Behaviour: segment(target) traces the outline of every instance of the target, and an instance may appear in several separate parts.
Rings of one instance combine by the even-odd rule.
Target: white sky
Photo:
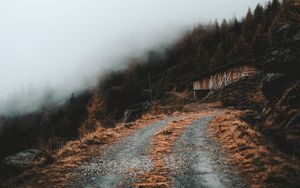
[[[245,15],[249,6],[255,7],[257,3],[265,4],[266,0],[0,0],[0,99],[29,86],[34,87],[42,87],[46,85],[63,85],[68,82],[67,87],[79,87],[80,77],[88,77],[121,61],[123,57],[129,54],[136,54],[157,45],[174,40],[180,33],[184,29],[200,22],[204,23],[210,20],[226,18],[231,18],[235,15],[240,17]]]

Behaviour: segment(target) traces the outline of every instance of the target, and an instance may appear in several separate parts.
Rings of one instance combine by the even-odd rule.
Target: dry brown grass
[[[234,163],[238,164],[241,174],[247,177],[252,187],[289,187],[294,186],[299,183],[299,174],[300,170],[299,162],[295,161],[276,150],[270,143],[265,140],[261,134],[254,130],[246,123],[237,118],[244,112],[240,111],[233,111],[231,110],[213,120],[209,125],[209,129],[212,136],[218,140],[221,144],[226,153],[227,153]]]
[[[160,116],[154,116],[150,114],[145,114],[138,120],[132,123],[128,124],[120,124],[114,128],[103,128],[99,126],[92,132],[83,130],[81,133],[81,138],[82,139],[68,142],[59,150],[53,155],[54,161],[52,164],[48,165],[43,164],[27,171],[20,175],[9,180],[12,186],[25,187],[64,187],[70,178],[74,177],[73,173],[75,168],[80,166],[86,161],[96,156],[100,155],[103,150],[111,144],[116,142],[127,135],[133,132],[142,127],[147,125],[151,122],[159,120],[166,117],[162,115]],[[15,184],[19,181],[18,185]]]
[[[172,121],[168,126],[156,133],[152,141],[151,149],[149,155],[154,164],[154,170],[148,173],[142,174],[140,182],[135,184],[135,186],[140,188],[145,187],[162,187],[160,188],[170,187],[171,185],[170,179],[168,177],[169,172],[170,174],[170,169],[166,165],[164,160],[167,155],[172,152],[172,147],[177,138],[181,135],[183,131],[187,126],[191,125],[194,120],[204,115],[207,115],[212,112],[188,113],[188,114],[176,112],[172,115],[176,116],[180,115],[184,117],[180,119]]]

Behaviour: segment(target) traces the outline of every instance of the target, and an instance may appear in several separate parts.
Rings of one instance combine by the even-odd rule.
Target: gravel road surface
[[[214,116],[205,116],[194,122],[187,128],[174,144],[173,152],[165,158],[166,163],[171,170],[172,187],[200,188],[205,187],[219,188],[228,187],[247,187],[247,184],[240,178],[231,173],[234,169],[224,163],[225,159],[220,150],[219,146],[207,136],[207,127],[208,123]],[[77,177],[71,182],[69,187],[79,188],[84,187],[99,188],[130,187],[134,182],[138,182],[138,176],[146,172],[150,172],[154,168],[152,163],[148,156],[149,148],[151,145],[151,140],[155,133],[169,124],[172,120],[181,118],[183,117],[176,117],[163,120],[149,125],[141,129],[124,139],[108,148],[103,154],[84,165],[80,168],[76,170]]]
[[[237,187],[247,187],[246,183],[241,179],[230,172],[234,170],[230,166],[223,163],[226,160],[220,151],[218,144],[211,140],[208,136],[207,127],[209,122],[214,116],[206,116],[192,123],[184,132],[180,138],[176,142],[172,154],[168,156],[166,160],[168,165],[172,172],[171,178],[173,181],[173,186],[176,187],[199,188],[221,188],[226,187],[230,188]]]
[[[136,181],[136,176],[151,170],[153,167],[152,163],[147,154],[148,149],[151,144],[151,139],[158,130],[168,125],[168,123],[174,119],[169,119],[163,120],[156,123],[153,123],[139,130],[125,139],[111,146],[107,151],[97,158],[85,165],[78,169],[76,173],[79,178],[73,181],[69,187],[103,188],[124,187],[129,187],[129,185]]]

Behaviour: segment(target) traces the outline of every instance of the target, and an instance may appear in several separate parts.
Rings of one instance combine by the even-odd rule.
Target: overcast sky
[[[47,85],[63,85],[67,82],[68,87],[79,87],[81,77],[89,77],[94,74],[121,62],[123,56],[138,54],[144,50],[172,41],[185,29],[199,23],[204,23],[210,20],[236,17],[240,17],[246,14],[248,7],[255,7],[257,3],[265,4],[267,0],[0,0],[0,98],[28,87],[41,87]],[[72,77],[73,83],[69,82]]]

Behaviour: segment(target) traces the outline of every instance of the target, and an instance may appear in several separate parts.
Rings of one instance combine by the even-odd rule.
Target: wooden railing
[[[222,72],[215,73],[211,75],[207,76],[202,79],[193,82],[193,90],[206,90],[219,89],[233,82],[238,80],[243,77],[249,76],[255,74],[257,71],[256,67],[245,65],[228,69]]]

